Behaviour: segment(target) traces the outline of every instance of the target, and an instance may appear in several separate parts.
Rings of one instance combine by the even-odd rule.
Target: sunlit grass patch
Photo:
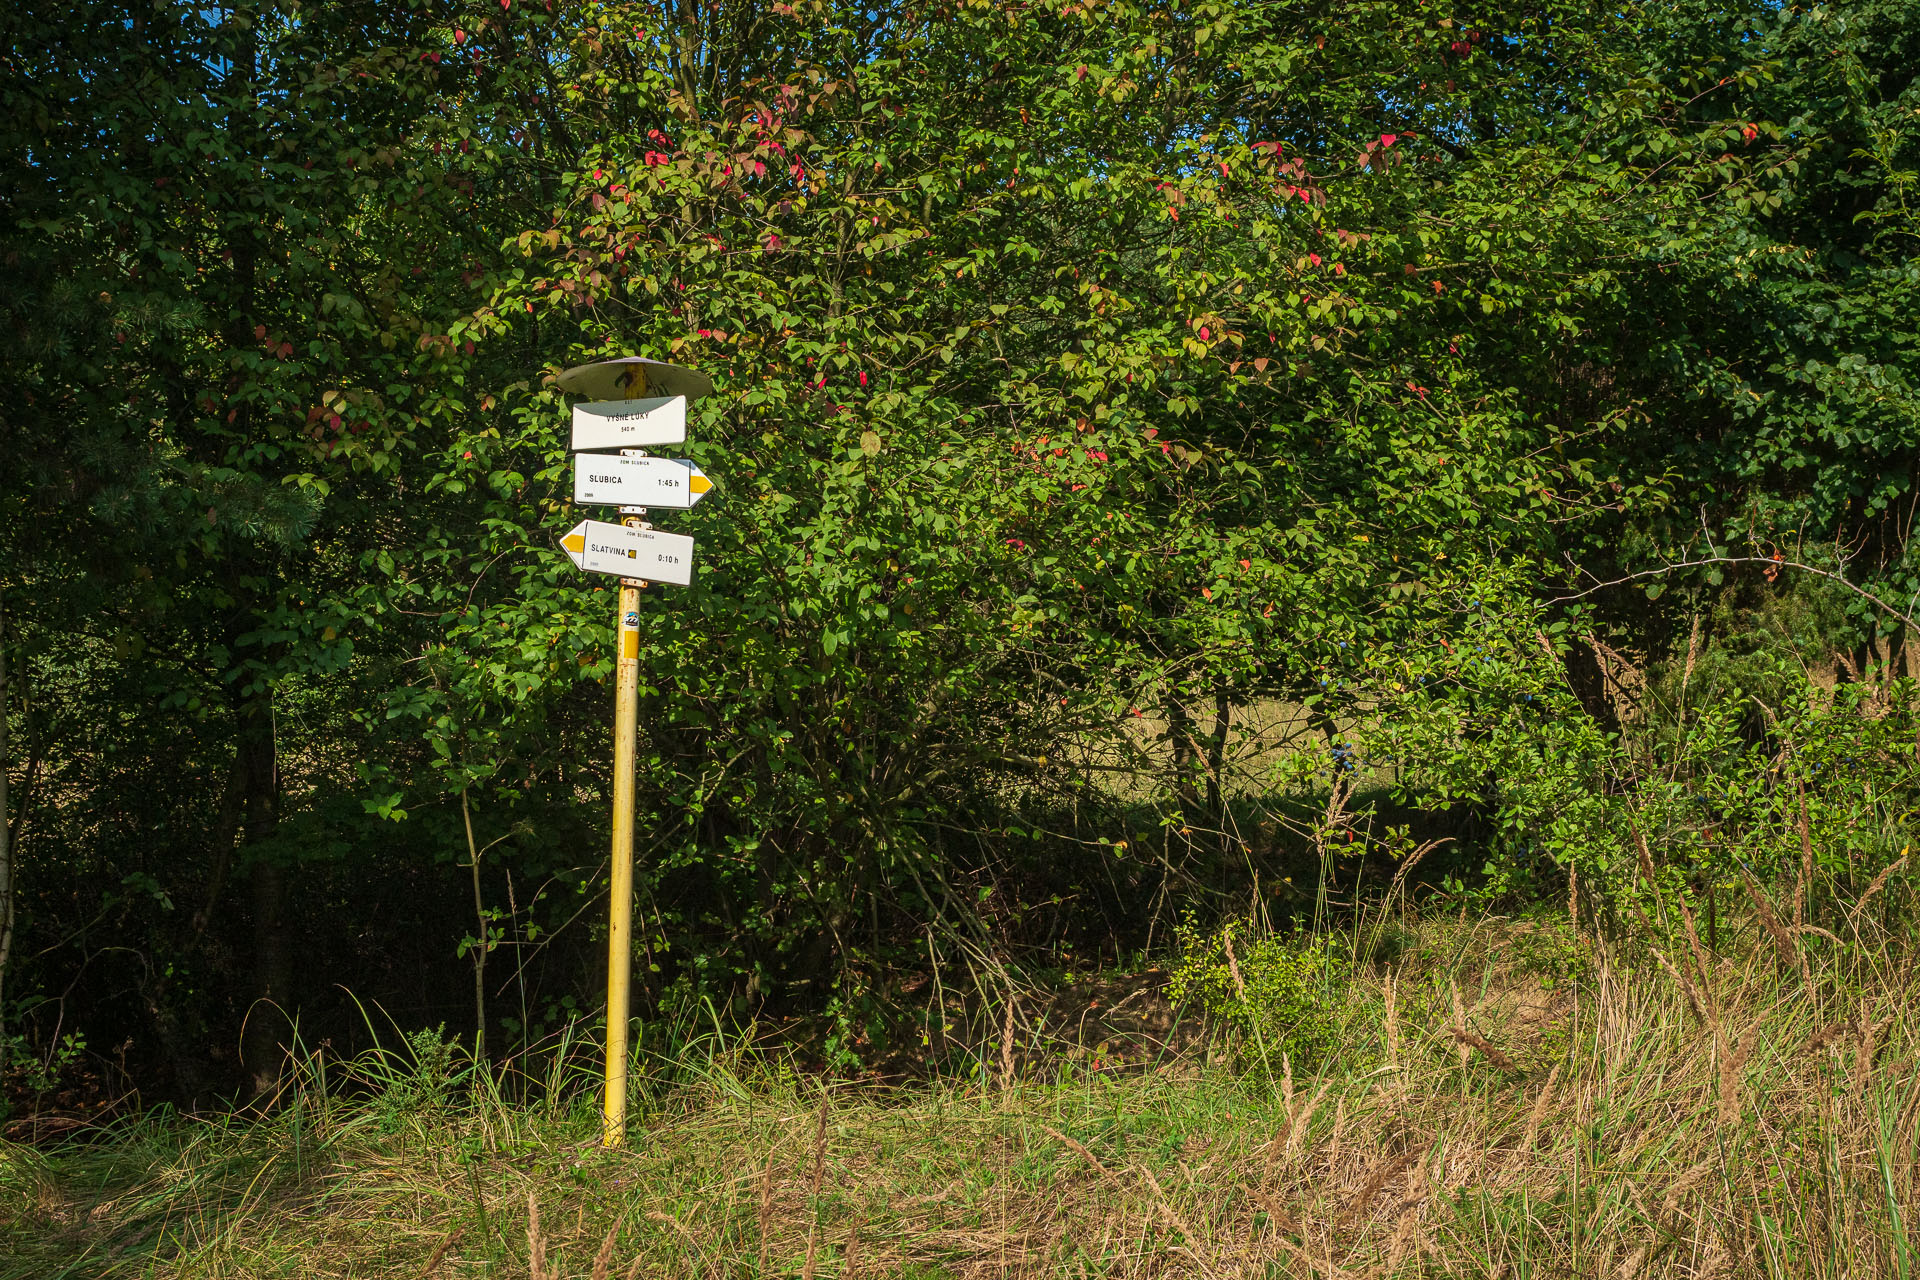
[[[1769,950],[1737,947],[1669,969],[1576,938],[1564,921],[1410,920],[1392,963],[1356,965],[1329,1013],[1334,1048],[1310,1071],[1290,1057],[1203,1048],[1126,1075],[1086,1070],[888,1088],[801,1076],[777,1061],[709,1037],[639,1075],[635,1125],[624,1150],[603,1149],[589,1075],[561,1076],[533,1102],[516,1103],[483,1081],[442,1095],[408,1080],[420,1060],[404,1056],[308,1071],[269,1116],[252,1122],[154,1115],[43,1154],[8,1148],[0,1165],[0,1277],[141,1276],[220,1280],[260,1277],[975,1276],[1896,1276],[1910,1274],[1920,1045],[1905,969],[1884,948],[1808,984]]]

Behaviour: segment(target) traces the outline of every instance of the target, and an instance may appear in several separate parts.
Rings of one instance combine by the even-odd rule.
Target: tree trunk
[[[1165,835],[1165,856],[1171,869],[1177,856],[1180,875],[1192,875],[1192,862],[1197,846],[1193,828],[1200,820],[1204,802],[1197,775],[1205,766],[1195,738],[1193,718],[1177,689],[1171,690],[1166,703],[1174,801],[1180,815],[1180,824],[1177,829],[1169,827]]]
[[[237,713],[243,821],[241,865],[248,870],[252,911],[253,953],[252,993],[241,1042],[242,1065],[255,1098],[270,1092],[280,1079],[292,1005],[292,955],[288,923],[289,869],[282,855],[271,847],[280,812],[272,692],[264,671],[242,669],[237,680],[256,689],[242,694]],[[231,258],[231,303],[224,337],[235,356],[256,348],[256,271],[262,243],[260,216],[250,201],[254,191],[237,186],[224,193]],[[237,31],[225,83],[231,106],[227,125],[230,147],[253,162],[264,161],[258,97],[258,5],[244,4],[231,11],[227,20]],[[239,438],[251,439],[254,425],[251,400],[241,397],[235,431]]]
[[[1224,789],[1224,759],[1231,726],[1231,703],[1228,691],[1223,687],[1216,690],[1214,698],[1214,720],[1207,744],[1207,810],[1217,830],[1222,872],[1231,864],[1228,857],[1233,842]]]
[[[1224,832],[1226,825],[1223,804],[1224,794],[1223,775],[1224,759],[1231,722],[1231,706],[1228,692],[1223,688],[1215,691],[1214,722],[1207,746],[1207,806]]]
[[[1587,714],[1606,731],[1617,734],[1621,728],[1615,705],[1606,688],[1607,680],[1600,656],[1593,647],[1583,640],[1577,640],[1569,644],[1565,661],[1565,668],[1569,686]]]
[[[205,1061],[205,1035],[197,1019],[184,1018],[170,998],[177,980],[185,978],[191,986],[212,964],[205,938],[223,903],[225,887],[243,820],[250,761],[237,748],[207,845],[212,866],[203,900],[190,921],[190,932],[179,946],[175,964],[148,967],[139,989],[180,1097],[189,1111],[195,1111],[216,1092]]]
[[[6,663],[7,635],[4,595],[0,593],[0,1049],[5,1046],[5,980],[12,947],[14,923],[14,871],[8,786],[8,773],[11,766],[8,737],[9,693]]]
[[[244,834],[251,889],[254,964],[252,997],[242,1040],[242,1061],[254,1097],[272,1091],[280,1077],[293,1007],[292,947],[288,916],[289,876],[283,856],[269,843],[277,830],[279,793],[271,692],[263,691],[248,698],[241,708],[239,746],[243,778]]]
[[[1168,737],[1171,749],[1171,762],[1176,803],[1181,807],[1184,820],[1190,825],[1200,815],[1204,801],[1195,776],[1200,767],[1192,714],[1176,691],[1167,699]]]

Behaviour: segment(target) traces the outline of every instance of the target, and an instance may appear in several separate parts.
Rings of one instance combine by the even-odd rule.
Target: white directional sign
[[[687,460],[578,453],[574,458],[574,500],[579,503],[666,508],[689,508],[714,487],[711,481],[699,467]]]
[[[695,542],[691,537],[654,530],[646,530],[591,520],[581,522],[562,539],[562,545],[577,567],[594,572],[675,585],[690,585]]]
[[[686,439],[686,399],[683,395],[645,399],[576,404],[573,408],[571,449],[575,451],[681,443]]]

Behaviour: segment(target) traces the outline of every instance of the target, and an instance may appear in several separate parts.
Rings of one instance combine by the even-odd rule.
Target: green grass
[[[441,1092],[389,1060],[309,1065],[282,1107],[261,1121],[149,1116],[51,1151],[0,1147],[0,1277],[511,1277],[688,1276],[692,1277],[1267,1276],[1279,1277],[1912,1276],[1920,1038],[1910,982],[1885,945],[1854,948],[1815,973],[1811,988],[1770,949],[1736,942],[1719,958],[1628,961],[1595,952],[1556,922],[1415,920],[1392,969],[1365,969],[1339,1000],[1341,1050],[1312,1077],[1245,1051],[1202,1051],[1121,1075],[1060,1063],[1045,1082],[990,1079],[893,1089],[801,1079],[765,1058],[709,1040],[656,1062],[639,1084],[629,1147],[603,1150],[595,1097],[580,1079],[554,1081],[536,1106]]]

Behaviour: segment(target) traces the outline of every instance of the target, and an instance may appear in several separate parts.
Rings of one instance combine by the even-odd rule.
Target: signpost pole
[[[610,888],[610,911],[603,1145],[610,1148],[624,1146],[626,1122],[628,1047],[632,946],[634,811],[636,783],[640,579],[621,578],[617,632],[615,750]],[[622,524],[631,528],[645,528],[639,510],[623,509]]]
[[[638,580],[622,578],[619,594],[618,644],[610,894],[611,904],[608,943],[608,983],[603,1144],[609,1148],[624,1145],[625,1129],[632,939],[634,813],[638,688]],[[638,524],[637,516],[624,523]]]

